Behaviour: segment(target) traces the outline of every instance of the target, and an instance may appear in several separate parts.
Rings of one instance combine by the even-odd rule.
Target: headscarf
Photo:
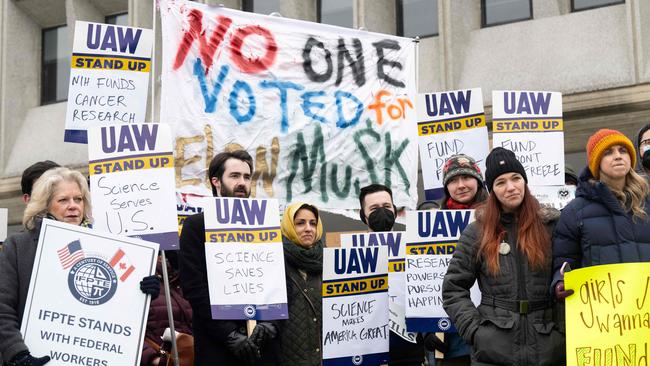
[[[294,218],[297,212],[302,208],[309,209],[309,207],[313,207],[316,211],[317,226],[315,235],[314,242],[318,242],[321,238],[323,234],[323,230],[321,220],[318,214],[318,211],[315,206],[302,202],[294,202],[286,207],[283,216],[281,224],[281,231],[282,235],[286,237],[291,241],[297,244],[300,243],[300,239],[295,229],[294,222]]]

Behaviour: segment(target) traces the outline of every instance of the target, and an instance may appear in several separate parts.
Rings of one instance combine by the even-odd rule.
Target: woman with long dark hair
[[[538,202],[528,189],[526,172],[513,153],[497,146],[486,159],[486,184],[491,193],[484,205],[478,206],[476,214],[477,221],[469,225],[463,232],[444,279],[443,288],[444,307],[464,340],[472,346],[472,365],[561,365],[564,359],[564,340],[553,321],[553,306],[548,288],[551,275],[551,232],[559,213],[552,209],[541,209]],[[483,300],[478,308],[471,302],[470,289],[476,280],[479,285]]]

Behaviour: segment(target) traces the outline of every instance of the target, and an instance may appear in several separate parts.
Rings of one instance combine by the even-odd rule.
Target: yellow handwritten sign
[[[568,272],[565,277],[565,288],[575,290],[574,294],[566,299],[567,366],[645,366],[650,364],[650,263],[625,263],[590,267]]]

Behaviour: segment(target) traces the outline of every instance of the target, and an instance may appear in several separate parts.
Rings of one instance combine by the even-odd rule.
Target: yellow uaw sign
[[[566,318],[567,366],[650,366],[650,263],[625,263],[590,267],[568,272],[565,276],[565,288],[574,290],[574,294],[566,299]]]

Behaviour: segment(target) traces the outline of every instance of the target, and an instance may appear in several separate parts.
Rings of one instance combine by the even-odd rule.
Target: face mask
[[[368,218],[368,225],[371,230],[375,232],[387,231],[391,230],[395,222],[395,216],[392,211],[382,207],[373,211]]]
[[[642,158],[642,164],[645,169],[650,170],[650,147],[648,147],[644,152]]]

